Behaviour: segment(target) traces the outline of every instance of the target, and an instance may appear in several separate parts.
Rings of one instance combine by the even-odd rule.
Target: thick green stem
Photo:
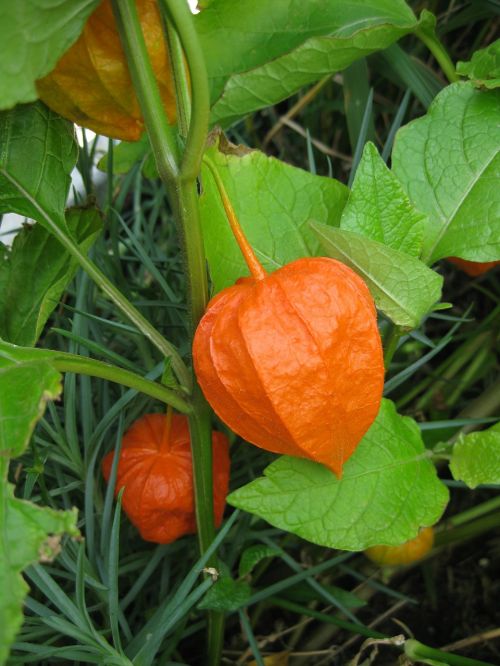
[[[149,68],[143,61],[148,59],[144,48],[137,46],[142,37],[133,0],[113,0],[121,35],[129,61],[135,90],[140,104],[160,175],[165,183],[175,218],[179,228],[188,281],[188,299],[191,333],[193,334],[206,308],[208,297],[208,277],[198,209],[197,180],[208,129],[209,103],[208,82],[202,52],[187,4],[176,0],[162,0],[168,16],[180,39],[189,70],[193,101],[191,113],[184,107],[186,100],[183,94],[176,99],[181,119],[191,117],[180,172],[169,168],[173,152],[166,135],[166,120],[159,95],[150,95],[148,89],[157,85],[146,74]],[[211,423],[210,409],[194,379],[193,411],[189,419],[192,452],[196,514],[200,549],[203,554],[215,538],[213,507]],[[215,666],[220,662],[223,634],[223,613],[209,613],[207,665]],[[175,50],[171,53],[176,60],[173,69],[173,77],[184,79],[176,82],[176,90],[185,90],[187,86],[185,68],[179,61],[181,54]],[[212,566],[218,566],[214,555],[208,563]]]
[[[126,54],[134,89],[137,94],[159,173],[164,182],[172,184],[178,175],[179,171],[179,151],[175,129],[169,123],[163,107],[160,93],[148,54],[137,12],[135,0],[112,0],[113,9]]]
[[[139,391],[171,406],[183,413],[189,414],[192,410],[190,404],[172,390],[162,385],[144,378],[128,370],[93,359],[72,354],[56,352],[51,362],[54,367],[61,372],[71,372],[105,379]]]
[[[190,116],[190,123],[184,152],[181,165],[181,178],[186,181],[196,180],[199,175],[202,156],[204,151],[208,130],[210,107],[210,100],[207,74],[204,55],[194,25],[192,15],[186,2],[178,2],[178,0],[161,0],[180,39],[187,61],[191,82],[192,99],[190,113],[186,109],[185,114]],[[186,88],[187,84],[184,67],[176,67],[173,72],[175,77],[182,77],[183,81],[176,82],[176,88]],[[183,99],[177,101],[182,103]]]
[[[456,72],[455,68],[446,50],[434,33],[426,30],[417,30],[416,34],[419,38],[427,47],[434,57],[440,66],[443,72],[449,81],[451,83],[459,81],[459,77]]]
[[[173,74],[174,82],[175,86],[177,117],[179,132],[182,138],[186,139],[189,129],[191,113],[191,106],[190,89],[185,72],[185,61],[181,43],[178,34],[170,21],[167,21],[165,26],[169,50],[170,62]]]

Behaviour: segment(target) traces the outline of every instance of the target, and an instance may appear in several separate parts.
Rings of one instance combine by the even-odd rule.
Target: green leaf
[[[312,542],[327,547],[355,551],[379,544],[396,545],[415,537],[420,527],[434,524],[440,517],[448,501],[448,490],[440,481],[422,441],[418,426],[411,418],[398,415],[392,402],[384,400],[377,418],[344,467],[341,480],[324,466],[304,459],[281,457],[264,471],[265,476],[233,492],[227,499],[230,504],[259,516],[278,528],[286,530]]]
[[[49,73],[62,55],[78,38],[88,17],[98,4],[100,0],[78,0],[51,2],[44,0],[17,0],[13,2],[3,2],[0,23],[0,109],[12,108],[15,104],[35,101],[38,96],[34,82]]]
[[[417,208],[428,216],[428,223],[425,230],[423,259],[429,263],[444,257],[455,256],[478,262],[500,260],[500,190],[498,183],[500,176],[500,125],[497,120],[500,106],[500,91],[480,92],[470,83],[456,83],[447,87],[438,95],[425,116],[408,124],[397,133],[392,160],[392,169],[403,185],[411,200]]]
[[[11,252],[7,253],[5,247],[3,260],[0,264],[0,337],[7,341],[20,345],[33,346],[37,341],[48,318],[59,302],[60,296],[77,271],[78,264],[52,235],[38,223],[33,226],[26,226],[15,238]],[[74,208],[67,212],[66,219],[69,230],[78,243],[82,251],[87,252],[99,234],[102,226],[99,212],[94,208]]]
[[[219,173],[243,230],[264,268],[270,272],[297,258],[318,254],[320,243],[307,224],[311,217],[330,224],[338,224],[341,212],[347,198],[348,188],[331,178],[316,176],[267,156],[260,152],[223,144],[221,139],[221,152],[215,146],[206,152]],[[219,291],[235,282],[239,277],[248,275],[248,269],[231,231],[214,178],[205,164],[202,171],[203,194],[200,198],[200,212],[205,247],[215,291]]]
[[[354,232],[377,241],[396,250],[418,257],[422,246],[425,216],[417,211],[408,198],[398,180],[385,164],[373,143],[367,143],[357,170],[351,193],[343,212],[340,225],[341,229]]]
[[[450,468],[454,479],[464,481],[471,489],[480,484],[500,484],[500,423],[484,431],[471,433],[460,438],[454,445],[450,464]]]
[[[136,163],[145,161],[148,156],[151,155],[152,151],[147,133],[144,133],[139,141],[133,142],[122,141],[113,147],[113,174],[127,174]],[[107,173],[109,166],[109,153],[106,153],[99,161],[97,165],[98,169]],[[158,174],[151,174],[147,173],[148,177],[158,177]]]
[[[217,581],[207,592],[198,606],[199,609],[206,609],[223,612],[231,612],[245,605],[251,595],[251,589],[247,582],[240,581],[236,581],[229,576],[222,575]]]
[[[319,0],[283,0],[271,3],[267,0],[241,0],[236,4],[231,0],[214,0],[207,9],[196,16],[195,23],[205,55],[211,89],[212,109],[211,120],[213,124],[229,125],[245,115],[258,109],[275,104],[328,74],[342,70],[355,61],[377,50],[385,48],[417,27],[417,20],[404,0],[378,0],[368,3],[363,0],[346,0],[342,3]]]
[[[15,457],[21,455],[28,443],[36,423],[43,414],[47,401],[55,399],[60,395],[62,390],[60,373],[55,370],[48,359],[43,358],[39,350],[34,349],[31,353],[26,349],[17,350],[14,345],[7,345],[0,339],[0,457]]]
[[[251,573],[255,566],[264,559],[279,555],[279,549],[261,544],[257,544],[249,547],[244,550],[241,556],[239,566],[239,577],[244,577]]]
[[[0,142],[2,149],[0,156],[0,213],[14,212],[36,220],[50,230],[47,217],[51,218],[68,233],[64,217],[64,210],[70,183],[70,174],[76,162],[77,151],[72,124],[64,120],[38,101],[36,104],[19,106],[12,110],[0,113]]]
[[[457,63],[457,71],[461,76],[466,76],[473,82],[476,87],[483,87],[491,89],[500,87],[500,38],[487,47],[479,50],[474,53],[470,61]]]
[[[38,561],[51,561],[59,551],[60,534],[67,533],[75,537],[79,534],[76,524],[77,514],[76,510],[61,512],[36,506],[32,503],[13,498],[13,486],[6,482],[7,459],[3,459],[0,463],[0,588],[3,592],[0,596],[0,664],[5,663],[9,652],[9,648],[21,626],[23,620],[22,605],[29,588],[21,576],[21,571],[29,565]]]
[[[416,328],[425,314],[429,311],[440,297],[443,279],[418,259],[393,249],[383,244],[352,232],[332,228],[311,221],[310,225],[320,239],[328,255],[343,262],[350,267],[364,279],[377,306],[384,313],[396,324],[405,328]]]

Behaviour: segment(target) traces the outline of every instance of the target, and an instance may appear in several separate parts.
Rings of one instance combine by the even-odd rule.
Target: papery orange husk
[[[88,19],[80,37],[60,59],[52,72],[37,82],[37,89],[41,99],[52,109],[64,117],[99,134],[118,139],[136,142],[144,131],[144,123],[137,98],[134,92],[124,53],[115,22],[110,0],[103,0]],[[176,112],[173,81],[158,8],[156,0],[135,0],[148,52],[159,88],[165,110],[171,122],[175,120]]]
[[[449,257],[448,260],[459,268],[463,271],[468,275],[472,277],[477,277],[485,273],[500,264],[500,261],[482,262],[474,262],[466,260],[456,257]]]
[[[343,464],[349,458],[377,415],[381,401],[384,377],[383,355],[374,302],[364,281],[346,265],[329,258],[303,258],[286,265],[262,279],[246,278],[219,293],[210,303],[196,331],[193,348],[193,357],[196,376],[206,398],[219,417],[241,437],[262,448],[277,453],[306,458],[325,464],[340,477]]]
[[[415,538],[397,546],[389,546],[381,545],[370,547],[363,552],[368,558],[377,564],[387,566],[406,565],[421,560],[431,550],[434,543],[434,531],[433,527],[426,527],[421,529]]]
[[[196,525],[190,439],[187,417],[173,414],[168,437],[164,438],[168,418],[163,414],[148,414],[134,422],[124,435],[117,472],[115,496],[123,487],[122,506],[126,514],[145,540],[163,544],[172,542],[182,536],[196,532]],[[221,523],[228,489],[230,466],[228,438],[215,430],[212,434],[213,458],[213,490],[215,522],[218,527]],[[102,461],[103,476],[108,482],[114,455],[112,451]]]

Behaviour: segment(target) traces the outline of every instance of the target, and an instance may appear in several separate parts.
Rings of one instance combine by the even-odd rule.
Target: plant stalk
[[[443,45],[434,32],[428,32],[424,30],[417,29],[416,34],[421,41],[425,44],[436,60],[450,83],[456,82],[460,80],[452,61]]]
[[[184,94],[177,97],[177,107],[182,120],[190,119],[185,149],[178,169],[170,169],[171,162],[179,163],[179,158],[168,141],[170,133],[159,94],[151,95],[147,89],[157,88],[155,79],[148,76],[147,52],[140,43],[143,38],[133,0],[113,0],[121,36],[129,62],[134,88],[140,104],[160,175],[165,185],[179,231],[185,260],[188,285],[188,306],[191,334],[193,334],[208,302],[208,277],[198,209],[197,179],[208,130],[209,104],[208,81],[202,52],[187,4],[176,0],[161,0],[172,25],[168,27],[169,35],[174,28],[183,47],[171,49],[172,67],[176,90],[185,90],[188,86],[182,51],[185,55],[191,80],[192,98],[191,112],[185,108],[187,101]],[[193,376],[192,412],[189,419],[193,465],[193,475],[198,537],[201,553],[206,552],[215,537],[213,505],[211,411]],[[208,620],[208,645],[207,666],[217,666],[220,661],[223,637],[223,614],[210,612]],[[217,567],[217,560],[214,554],[208,564]]]
[[[192,410],[191,405],[174,391],[162,385],[142,377],[128,370],[90,358],[67,353],[55,352],[54,358],[49,361],[59,372],[72,372],[84,375],[101,378],[131,388],[173,407],[181,413],[189,414]]]

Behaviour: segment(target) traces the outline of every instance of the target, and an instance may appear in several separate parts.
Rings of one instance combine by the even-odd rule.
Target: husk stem
[[[243,231],[227,194],[224,184],[213,162],[204,154],[203,161],[209,169],[214,179],[228,220],[235,239],[241,251],[253,278],[259,280],[265,279],[267,273],[259,261],[253,249]]]

